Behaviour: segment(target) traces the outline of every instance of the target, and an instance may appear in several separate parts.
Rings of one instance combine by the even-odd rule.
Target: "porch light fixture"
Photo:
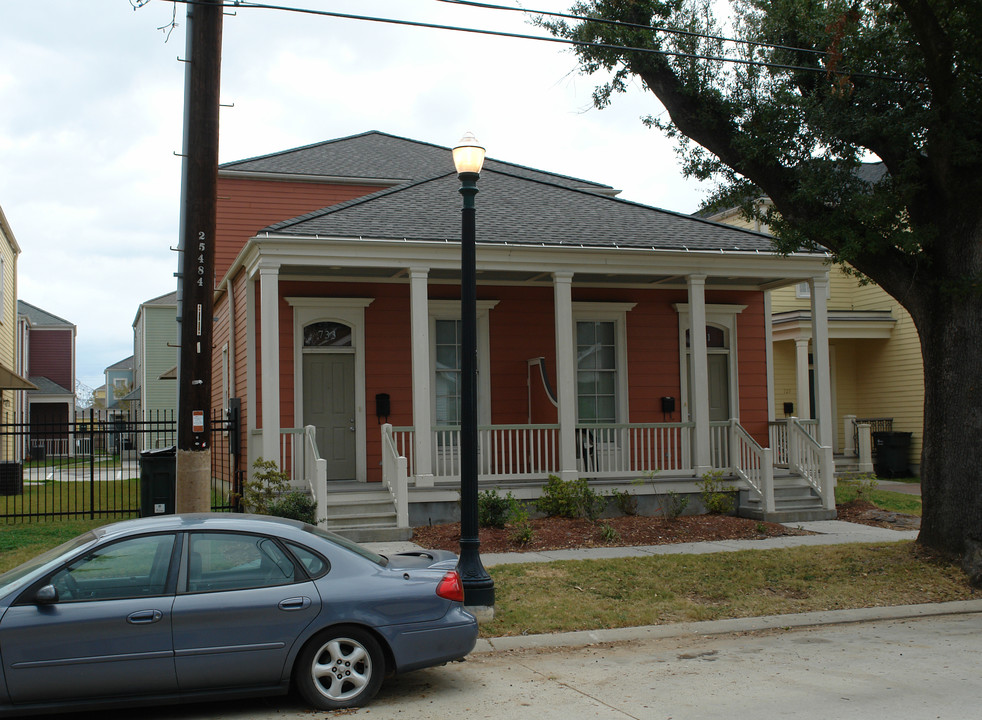
[[[494,582],[481,563],[478,512],[478,456],[476,302],[476,258],[475,197],[478,191],[476,185],[484,160],[485,150],[469,131],[453,150],[453,158],[461,185],[459,191],[463,198],[461,244],[461,413],[460,423],[461,521],[460,554],[457,568],[462,579],[465,606],[481,620],[493,618],[494,598]]]

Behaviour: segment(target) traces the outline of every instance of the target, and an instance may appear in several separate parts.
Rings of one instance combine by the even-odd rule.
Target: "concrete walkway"
[[[788,527],[799,528],[815,533],[816,535],[786,536],[749,540],[739,540],[619,547],[586,548],[517,553],[482,553],[481,558],[485,567],[507,564],[630,557],[643,557],[668,554],[701,554],[756,549],[761,550],[801,546],[830,545],[863,542],[887,542],[917,539],[917,531],[900,531],[835,520],[809,522],[787,523]],[[384,555],[420,550],[419,546],[409,542],[365,543],[366,547]]]

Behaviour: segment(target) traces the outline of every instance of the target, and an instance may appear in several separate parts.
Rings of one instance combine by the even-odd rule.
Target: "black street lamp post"
[[[494,582],[481,563],[478,512],[478,461],[476,302],[475,197],[478,191],[476,184],[483,166],[485,151],[471,133],[467,133],[453,150],[454,163],[461,183],[460,192],[463,198],[461,246],[461,426],[460,452],[461,486],[461,532],[458,568],[462,579],[465,606],[481,618],[493,618],[494,596]]]

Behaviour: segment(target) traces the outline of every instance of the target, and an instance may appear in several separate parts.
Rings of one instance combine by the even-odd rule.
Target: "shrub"
[[[722,472],[717,470],[706,473],[702,476],[703,480],[696,485],[700,490],[701,498],[708,514],[728,514],[732,512],[735,506],[735,493],[725,485],[722,479]]]
[[[612,543],[619,540],[619,535],[616,529],[609,523],[606,522],[601,524],[600,529],[601,539],[606,543]]]
[[[277,462],[260,457],[253,463],[253,479],[245,482],[243,489],[243,500],[248,511],[257,514],[271,514],[270,505],[275,499],[289,489],[289,476],[280,470]]]
[[[550,475],[547,483],[543,488],[541,497],[535,503],[537,509],[549,516],[556,516],[570,518],[585,517],[594,522],[602,513],[606,506],[606,497],[590,488],[586,479],[563,481],[558,476]]]
[[[510,491],[502,498],[494,488],[478,493],[478,518],[480,527],[504,528],[510,519],[516,514],[519,503]]]
[[[638,504],[638,499],[636,495],[626,490],[613,490],[612,496],[619,511],[624,515],[633,516],[637,514]]]
[[[316,513],[317,503],[307,494],[298,490],[292,490],[270,502],[268,508],[268,514],[270,515],[292,519],[315,525],[317,521]]]
[[[525,506],[516,501],[512,511],[513,528],[509,536],[512,541],[520,545],[526,545],[532,541],[534,532],[529,517],[529,513]]]
[[[661,509],[665,518],[673,520],[681,516],[688,505],[689,501],[689,496],[680,494],[675,491],[670,491],[666,494],[666,498],[662,504]]]

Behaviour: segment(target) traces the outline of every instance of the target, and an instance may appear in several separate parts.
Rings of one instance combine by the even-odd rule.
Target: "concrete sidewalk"
[[[774,537],[757,540],[739,540],[619,547],[584,548],[515,553],[482,553],[481,558],[485,567],[507,564],[630,557],[642,557],[667,554],[701,554],[756,549],[761,550],[801,546],[827,545],[864,542],[890,542],[916,539],[917,531],[900,531],[835,520],[789,523],[788,527],[799,528],[815,533],[811,535]],[[365,543],[366,547],[384,555],[420,550],[419,546],[409,542]]]

